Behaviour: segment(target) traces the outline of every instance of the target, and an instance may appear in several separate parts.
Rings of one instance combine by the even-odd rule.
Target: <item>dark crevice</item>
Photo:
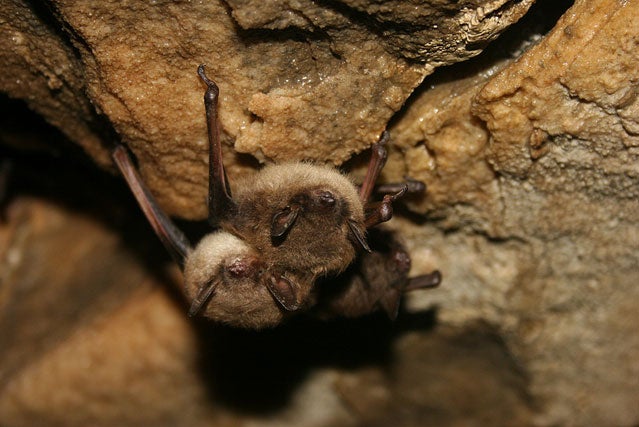
[[[435,86],[487,73],[498,64],[504,60],[518,58],[527,50],[540,41],[556,24],[559,19],[572,4],[573,0],[564,0],[559,2],[539,1],[532,5],[528,13],[517,22],[507,29],[494,41],[486,46],[482,53],[473,58],[447,66],[438,68],[422,82],[420,86],[416,88],[401,108],[392,118],[389,122],[388,127],[399,121],[421,95]]]

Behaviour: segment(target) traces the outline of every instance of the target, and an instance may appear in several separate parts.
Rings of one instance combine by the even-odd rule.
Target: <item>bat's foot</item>
[[[407,284],[404,289],[404,292],[420,289],[426,289],[438,287],[441,283],[442,277],[441,273],[437,269],[431,273],[415,277],[409,279]]]

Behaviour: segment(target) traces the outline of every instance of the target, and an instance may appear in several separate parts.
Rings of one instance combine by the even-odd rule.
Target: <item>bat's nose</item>
[[[319,203],[327,207],[334,206],[336,202],[335,196],[330,191],[324,190],[318,190],[316,193],[317,201],[318,199]]]

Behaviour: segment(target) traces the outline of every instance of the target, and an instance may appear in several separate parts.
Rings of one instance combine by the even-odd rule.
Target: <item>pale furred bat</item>
[[[367,288],[359,279],[352,281],[353,292],[335,292],[334,305],[327,302],[327,296],[318,287],[330,287],[330,280],[318,280],[329,275],[337,277],[360,255],[363,268],[369,264],[366,260],[370,258],[376,272],[381,264],[378,259],[382,253],[369,247],[366,230],[392,217],[392,202],[408,191],[406,184],[392,185],[384,190],[389,193],[378,203],[367,202],[386,158],[386,152],[383,146],[388,137],[387,133],[373,146],[370,164],[362,186],[358,189],[349,178],[330,167],[301,162],[267,166],[235,187],[236,194],[231,195],[223,163],[217,116],[218,87],[208,79],[201,64],[198,74],[207,87],[204,98],[209,142],[209,223],[218,229],[207,235],[193,248],[185,236],[162,211],[138,174],[126,148],[120,144],[113,150],[113,157],[152,226],[174,259],[184,268],[185,292],[191,303],[189,315],[201,314],[214,320],[234,326],[256,329],[274,326],[293,314],[310,311],[319,301],[328,308],[325,312],[342,310],[348,315],[349,310],[340,308],[350,305],[354,311],[363,314],[379,308],[379,304],[357,303],[352,295],[365,293]],[[391,260],[385,274],[361,272],[365,282],[369,283],[371,274],[379,277],[374,287],[377,294],[383,294],[384,280],[390,292],[400,296],[409,281],[404,261],[397,263]],[[429,275],[428,288],[439,282],[439,272]],[[410,261],[407,253],[400,247],[401,256]],[[411,181],[412,188],[420,188],[420,183]]]

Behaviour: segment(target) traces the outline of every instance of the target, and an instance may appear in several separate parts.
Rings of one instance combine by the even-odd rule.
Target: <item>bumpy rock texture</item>
[[[9,2],[1,6],[4,17],[2,62],[11,67],[1,77],[0,87],[12,97],[25,99],[28,105],[82,146],[101,164],[108,164],[104,143],[110,136],[103,128],[111,126],[137,155],[144,178],[169,212],[191,218],[204,218],[207,150],[202,102],[203,86],[195,72],[198,64],[205,63],[209,74],[221,88],[221,123],[228,142],[233,141],[237,153],[249,153],[264,161],[307,159],[340,164],[356,152],[362,151],[378,138],[391,116],[399,109],[413,90],[435,66],[452,63],[479,53],[479,48],[524,14],[533,1],[498,1],[485,5],[483,1],[466,2],[463,7],[452,1],[437,7],[398,2],[399,8],[364,3],[315,5],[311,2],[195,2],[187,5],[168,2],[94,2],[54,1],[29,10],[29,3]],[[246,162],[229,155],[230,174],[246,172]],[[402,47],[404,38],[417,43]]]
[[[578,0],[567,11],[542,1],[492,45],[488,43],[529,11],[532,1],[396,2],[229,1],[225,3],[14,1],[1,4],[0,90],[20,100],[62,132],[63,138],[44,126],[16,126],[25,113],[8,100],[0,135],[12,162],[0,166],[0,196],[8,191],[0,219],[0,417],[6,425],[209,425],[574,425],[629,426],[639,424],[639,340],[636,309],[639,299],[639,114],[636,88],[639,77],[639,4],[612,0]],[[412,254],[414,274],[440,267],[446,279],[440,290],[412,294],[398,323],[390,326],[378,318],[326,324],[304,321],[262,334],[245,333],[185,320],[176,269],[166,269],[166,259],[122,185],[78,163],[40,164],[16,154],[16,148],[53,149],[64,158],[72,156],[60,140],[68,137],[102,167],[109,167],[108,147],[117,134],[136,154],[143,177],[169,212],[191,220],[205,217],[207,151],[201,85],[194,70],[202,62],[222,90],[220,113],[230,177],[251,173],[259,162],[305,159],[340,164],[370,145],[389,122],[394,146],[383,178],[395,181],[406,174],[429,184],[428,197],[406,198],[406,211],[391,223],[401,232]],[[347,164],[358,175],[361,156]]]

